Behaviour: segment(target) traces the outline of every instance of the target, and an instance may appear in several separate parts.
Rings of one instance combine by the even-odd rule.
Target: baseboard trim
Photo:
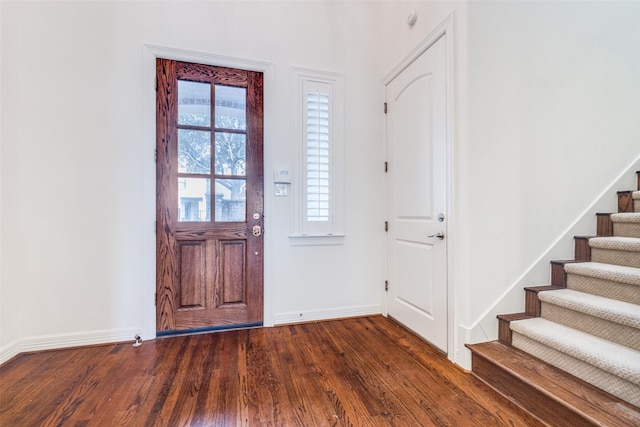
[[[14,341],[0,349],[0,366],[1,366],[8,361],[19,354],[20,354],[19,344],[18,341]]]
[[[45,335],[21,339],[13,342],[0,349],[0,366],[21,353],[25,353],[46,350],[61,349],[66,348],[122,342],[133,341],[136,334],[140,334],[138,329],[120,329],[116,330],[105,330],[59,335]]]
[[[464,345],[471,342],[471,330],[462,325],[458,325],[457,334],[457,341],[455,344],[455,348],[454,353],[453,362],[458,365],[463,369],[470,372],[472,368],[471,351]]]
[[[70,334],[52,335],[46,335],[26,338],[14,341],[0,349],[0,366],[20,354],[31,352],[111,343],[133,341],[136,334],[140,334],[138,329],[120,329],[118,330],[108,330],[94,331]],[[276,314],[274,325],[323,320],[381,314],[381,307],[379,303],[370,305],[351,306],[320,310],[300,311]]]
[[[342,318],[381,314],[381,308],[380,304],[341,307],[319,310],[298,311],[294,312],[274,314],[274,325],[296,323],[321,320],[328,320]]]

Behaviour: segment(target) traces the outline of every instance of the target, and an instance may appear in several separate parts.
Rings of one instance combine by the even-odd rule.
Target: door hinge
[[[157,304],[157,293],[154,293],[154,306],[158,305]]]
[[[387,103],[387,102],[384,102],[384,113],[387,114],[387,108],[388,110]]]
[[[154,221],[154,233],[158,234],[157,233],[157,221]]]
[[[387,279],[386,281],[385,279],[385,286],[384,290],[387,291],[388,291],[389,284]]]
[[[154,151],[154,161],[157,162],[158,158],[158,152],[157,147]]]
[[[158,89],[158,80],[157,75],[154,80],[154,90],[157,91]]]
[[[387,173],[388,171],[388,162],[385,161],[384,164],[384,172]]]
[[[384,225],[385,231],[386,232],[388,232],[389,227],[388,225],[388,221],[385,221],[385,227]]]

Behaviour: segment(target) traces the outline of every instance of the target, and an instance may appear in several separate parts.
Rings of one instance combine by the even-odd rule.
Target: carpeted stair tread
[[[615,223],[640,223],[640,212],[628,212],[626,213],[619,213],[611,214],[611,221]]]
[[[549,347],[590,364],[630,382],[640,386],[640,352],[631,349],[557,323],[549,321],[543,318],[532,318],[509,323],[511,330]]]
[[[640,268],[640,237],[633,237],[616,236],[612,237],[600,237],[590,238],[588,242],[591,250],[591,261],[596,262],[619,265],[634,267]]]
[[[640,212],[630,212],[611,214],[610,217],[613,228],[613,236],[619,236],[636,237],[640,238]],[[635,202],[634,204],[634,210],[636,210]]]
[[[592,277],[600,279],[609,280],[626,284],[640,286],[640,268],[593,262],[583,262],[581,263],[567,263],[564,267],[565,273]]]
[[[625,251],[636,252],[640,252],[640,238],[617,236],[613,237],[595,237],[589,239],[589,246],[593,248]]]
[[[538,293],[538,297],[542,302],[552,304],[620,324],[640,329],[640,306],[638,305],[568,289],[560,289],[562,290],[546,291]]]

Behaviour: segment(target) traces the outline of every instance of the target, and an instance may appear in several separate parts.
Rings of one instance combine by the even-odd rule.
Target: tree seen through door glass
[[[213,90],[215,102],[212,103],[212,87],[210,83],[206,83],[178,80],[178,115],[177,119],[178,137],[178,207],[179,211],[178,220],[182,222],[199,222],[203,221],[232,222],[246,221],[246,184],[247,164],[246,88],[214,84]],[[213,194],[211,190],[212,180],[215,184]],[[215,123],[210,123],[213,115]]]
[[[218,175],[227,175],[242,176],[246,175],[246,135],[226,132],[216,132],[215,139],[215,173]]]
[[[203,131],[187,129],[178,129],[178,173],[195,173],[206,174],[210,173],[211,165],[211,135],[210,131]]]

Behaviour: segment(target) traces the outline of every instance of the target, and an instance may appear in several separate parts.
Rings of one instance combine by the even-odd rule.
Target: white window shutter
[[[330,221],[331,195],[330,185],[331,179],[331,145],[330,98],[329,94],[318,91],[313,91],[306,94],[306,205],[306,221]]]
[[[343,104],[343,77],[339,74],[303,69],[293,68],[294,105],[298,112],[293,116],[299,118],[294,124],[299,160],[296,183],[294,208],[296,218],[292,235],[292,244],[334,244],[344,237],[342,226],[344,213],[343,188]]]

